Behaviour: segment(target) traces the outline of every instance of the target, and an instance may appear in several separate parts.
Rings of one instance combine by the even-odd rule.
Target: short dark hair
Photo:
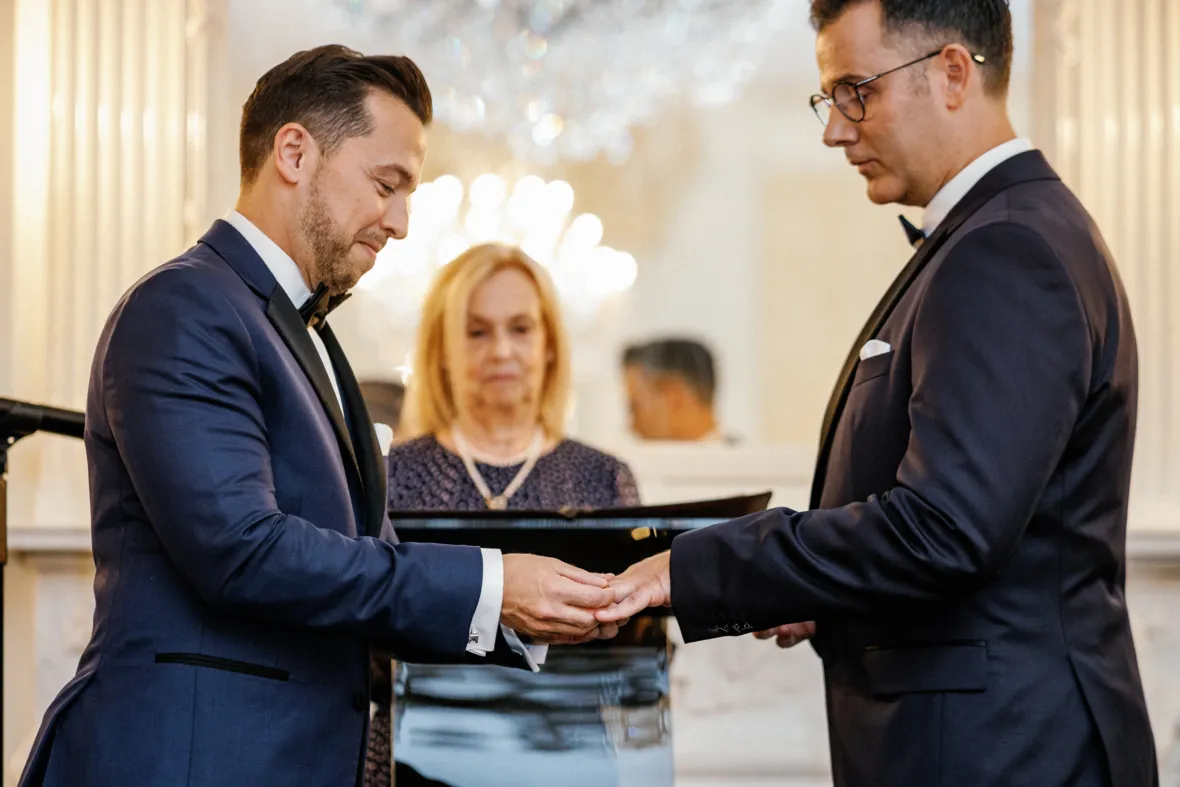
[[[811,24],[820,33],[851,7],[870,2],[879,2],[886,32],[892,35],[912,36],[921,39],[923,47],[928,43],[932,46],[958,43],[986,59],[983,69],[986,90],[993,95],[1006,95],[1010,80],[1013,51],[1012,21],[1008,0],[812,0],[810,14]]]
[[[713,354],[703,343],[692,339],[671,337],[627,346],[623,353],[623,367],[636,366],[648,373],[674,376],[686,382],[703,402],[713,404],[716,392],[716,375]]]
[[[432,98],[424,76],[415,63],[405,56],[366,56],[341,45],[326,45],[297,53],[262,76],[243,106],[240,130],[240,166],[243,185],[253,183],[272,149],[277,131],[287,123],[298,122],[305,127],[325,154],[329,155],[347,138],[367,135],[372,131],[372,119],[364,104],[371,90],[382,90],[401,100],[427,126],[432,120]]]

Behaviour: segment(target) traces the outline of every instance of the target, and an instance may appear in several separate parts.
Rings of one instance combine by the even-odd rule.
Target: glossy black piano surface
[[[435,666],[398,664],[395,676],[395,714],[394,751],[397,787],[436,785],[459,787],[662,787],[674,784],[668,675],[673,652],[665,636],[665,609],[633,619],[616,640],[550,649],[541,673],[491,666]],[[619,573],[638,560],[668,548],[675,535],[766,508],[769,494],[720,501],[613,511],[548,513],[544,512],[417,513],[395,512],[394,524],[401,540],[458,543],[552,556],[593,571]]]

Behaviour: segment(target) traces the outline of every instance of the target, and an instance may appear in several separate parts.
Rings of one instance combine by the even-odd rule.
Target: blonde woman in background
[[[569,409],[571,381],[570,346],[549,274],[517,248],[495,244],[474,246],[442,269],[426,297],[417,337],[413,370],[397,445],[389,454],[390,509],[557,509],[565,507],[602,508],[638,503],[631,471],[617,459],[564,436],[564,421]]]
[[[618,459],[564,436],[563,423],[569,408],[571,373],[570,346],[549,274],[518,248],[490,243],[471,248],[440,270],[425,299],[397,442],[388,453],[390,511],[599,509],[639,504],[632,471]],[[510,766],[513,785],[581,784],[614,785],[614,757],[598,710],[600,680],[619,682],[618,670],[606,672],[582,648],[549,652],[544,672],[537,674],[505,668],[399,666],[399,697],[414,686],[404,705],[426,707],[444,696],[448,709],[420,717],[409,734],[397,735],[398,784],[487,785],[505,776],[486,771]],[[372,729],[366,786],[388,787],[390,720],[388,705],[380,704]],[[504,757],[504,750],[548,751],[554,764],[572,771],[559,774],[522,753]],[[463,695],[471,696],[498,692],[514,700],[499,709],[486,700],[464,706]],[[658,683],[662,679],[653,658],[650,665],[626,668]],[[576,684],[583,693],[571,701],[571,687]]]

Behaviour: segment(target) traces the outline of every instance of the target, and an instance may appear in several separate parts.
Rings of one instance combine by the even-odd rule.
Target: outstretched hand
[[[634,564],[622,574],[610,580],[609,585],[615,594],[615,603],[594,613],[596,618],[602,624],[619,623],[650,607],[671,605],[670,572],[670,552],[666,551]]]
[[[504,593],[501,611],[501,622],[517,632],[528,636],[542,644],[573,644],[614,637],[625,620],[597,621],[593,611],[608,608],[615,600],[615,592],[608,584],[608,577],[583,570],[556,559],[524,554],[504,555]]]

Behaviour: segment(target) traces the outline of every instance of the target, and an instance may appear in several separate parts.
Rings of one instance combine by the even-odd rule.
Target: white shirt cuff
[[[544,665],[546,661],[549,646],[546,644],[540,644],[536,645],[527,645],[525,646],[529,652],[532,661],[539,665]]]
[[[515,652],[523,658],[528,668],[533,672],[539,672],[541,667],[545,662],[549,645],[525,645],[517,633],[513,629],[501,624],[501,630],[510,649]]]
[[[483,565],[483,577],[480,596],[470,626],[468,643],[466,651],[479,656],[485,656],[494,649],[503,600],[503,560],[501,552],[495,549],[481,549]]]

